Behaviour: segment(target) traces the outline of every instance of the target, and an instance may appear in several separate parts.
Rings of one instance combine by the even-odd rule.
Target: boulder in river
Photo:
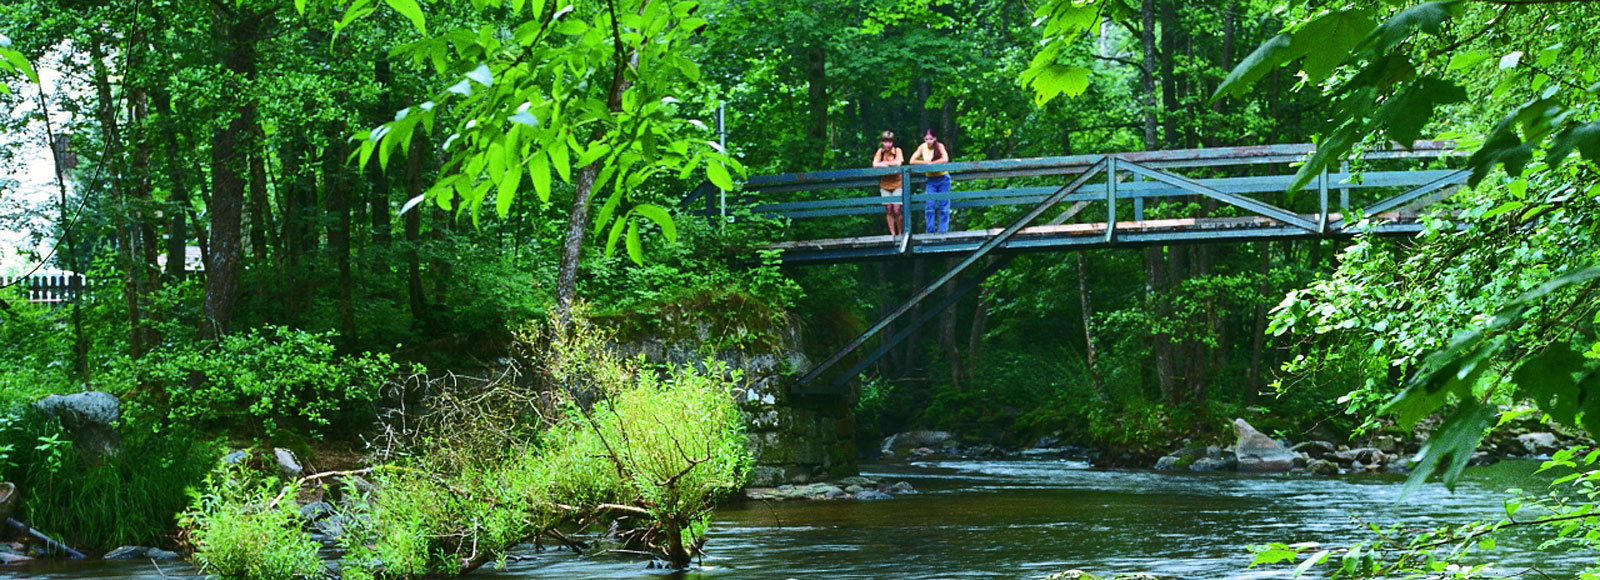
[[[943,431],[932,431],[921,430],[906,432],[894,435],[884,440],[881,449],[882,456],[904,458],[911,454],[912,450],[920,448],[932,448],[937,447],[951,438],[951,433]]]
[[[110,560],[133,559],[142,559],[151,548],[143,546],[121,546],[105,554],[102,559]]]
[[[1549,432],[1534,432],[1520,435],[1516,438],[1522,445],[1528,455],[1534,456],[1543,455],[1550,455],[1558,451],[1560,447],[1556,436]]]
[[[304,471],[303,467],[293,452],[284,448],[274,448],[273,452],[276,465],[279,471],[285,480],[294,480],[299,478]]]
[[[98,463],[101,458],[121,452],[121,438],[113,425],[120,417],[120,401],[112,394],[100,391],[89,391],[68,395],[53,395],[42,398],[34,403],[34,407],[45,416],[59,419],[79,452],[91,462]]]
[[[1238,435],[1238,440],[1233,449],[1238,461],[1238,471],[1250,473],[1281,473],[1289,471],[1293,466],[1294,454],[1277,442],[1258,431],[1241,418],[1236,418],[1233,424]]]

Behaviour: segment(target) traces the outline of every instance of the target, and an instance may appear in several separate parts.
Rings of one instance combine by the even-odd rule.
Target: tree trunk
[[[140,302],[141,276],[135,259],[137,240],[130,226],[136,214],[128,199],[128,187],[122,160],[123,146],[109,72],[105,64],[106,57],[102,38],[97,34],[90,34],[90,52],[96,97],[96,115],[103,141],[108,144],[100,163],[109,168],[109,177],[106,181],[116,208],[112,216],[119,268],[123,282],[123,295],[129,331],[129,354],[134,359],[141,358],[146,351],[141,321]]]
[[[419,330],[429,326],[423,285],[420,273],[421,215],[424,208],[419,206],[404,214],[404,233],[406,241],[408,298],[413,330]],[[407,157],[407,198],[415,198],[423,193],[423,152],[427,148],[425,140],[419,136],[414,139]]]
[[[1164,325],[1171,313],[1165,295],[1168,288],[1166,258],[1161,247],[1151,247],[1144,250],[1144,258],[1146,274],[1146,301],[1151,304],[1149,309],[1157,325]],[[1150,337],[1157,382],[1162,399],[1170,403],[1175,402],[1176,396],[1172,335],[1158,328]]]
[[[371,191],[369,200],[373,244],[380,247],[387,247],[391,244],[392,216],[390,204],[389,175],[380,165],[374,163],[368,169]],[[378,102],[378,108],[374,115],[374,121],[381,122],[387,120],[393,113],[392,86],[394,82],[389,63],[386,58],[379,56],[375,63],[375,78],[381,92]]]
[[[267,198],[267,174],[265,166],[266,149],[263,129],[258,124],[252,127],[253,141],[250,148],[249,169],[250,240],[252,260],[258,267],[265,267],[271,263],[270,230],[271,213]]]
[[[241,228],[246,184],[241,175],[246,160],[244,143],[256,121],[255,104],[246,100],[225,126],[214,130],[211,161],[213,189],[210,207],[211,227],[210,258],[208,262],[201,334],[202,339],[215,340],[230,332],[243,256]],[[252,80],[256,77],[254,45],[260,18],[240,8],[236,18],[230,21],[228,11],[218,8],[213,13],[217,36],[223,40],[222,66],[232,75]]]
[[[588,210],[595,187],[605,185],[595,183],[599,168],[596,161],[581,168],[575,174],[575,193],[573,206],[569,214],[568,226],[563,241],[562,257],[558,271],[556,308],[559,325],[564,328],[570,321],[572,304],[575,298],[577,269],[580,262],[583,241],[589,221]],[[613,114],[621,112],[621,97],[632,83],[621,72],[620,55],[612,55],[619,59],[617,73],[613,77],[607,101],[608,110]],[[637,64],[638,56],[635,52],[628,58],[633,64]],[[596,129],[595,136],[599,135],[601,129]]]
[[[1142,104],[1144,111],[1144,143],[1146,151],[1158,149],[1157,115],[1155,97],[1156,92],[1154,76],[1154,72],[1159,65],[1156,53],[1155,20],[1155,0],[1143,0],[1141,12],[1142,19],[1141,40],[1144,64],[1141,79],[1141,87],[1143,91]]]
[[[958,304],[952,304],[943,311],[940,316],[940,329],[939,338],[949,365],[950,378],[952,387],[959,391],[962,387],[961,355],[956,337]],[[958,284],[959,277],[952,279],[944,285],[944,293],[947,298],[953,295]],[[952,269],[956,263],[954,259],[946,260],[946,269]]]
[[[1085,340],[1086,366],[1089,374],[1091,390],[1100,402],[1109,406],[1115,403],[1106,389],[1097,365],[1098,355],[1093,326],[1093,308],[1088,283],[1087,257],[1083,251],[1075,252],[1077,265],[1081,311]]]
[[[993,302],[993,287],[986,281],[980,285],[978,297],[975,305],[969,334],[965,368],[968,383],[973,382],[977,378],[984,337],[986,333],[988,312]],[[996,258],[990,257],[991,263]]]
[[[330,130],[330,143],[324,151],[323,175],[326,204],[333,218],[328,225],[327,235],[329,248],[333,253],[338,273],[337,288],[341,341],[347,346],[357,340],[351,298],[350,244],[351,234],[351,209],[348,178],[344,163],[348,153],[347,141],[341,137],[346,131],[343,123],[335,123]]]
[[[1254,404],[1262,386],[1262,367],[1266,335],[1268,308],[1266,303],[1258,301],[1253,314],[1254,321],[1250,367],[1248,371],[1244,399],[1247,405]],[[1270,242],[1260,242],[1259,247],[1260,298],[1268,297],[1270,290]]]
[[[1161,80],[1163,133],[1165,148],[1182,148],[1182,130],[1179,111],[1178,88],[1179,80],[1174,72],[1174,62],[1177,50],[1177,42],[1178,30],[1175,0],[1160,0],[1160,51],[1159,58]]]
[[[170,97],[162,91],[154,94],[154,104],[162,126],[165,151],[164,168],[167,174],[170,190],[166,213],[168,218],[166,275],[173,280],[182,280],[186,271],[186,251],[188,234],[187,213],[193,207],[180,160],[190,153],[179,148],[177,122],[171,109]]]
[[[827,138],[829,101],[826,71],[827,59],[826,48],[820,45],[808,47],[805,57],[805,69],[808,93],[808,102],[810,121],[807,131],[809,142],[809,150],[801,157],[816,158],[818,164],[822,161],[829,146]]]

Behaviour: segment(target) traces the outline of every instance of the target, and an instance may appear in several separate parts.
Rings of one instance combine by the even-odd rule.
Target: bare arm
[[[926,145],[925,144],[918,147],[918,148],[910,160],[910,164],[917,165],[929,164],[933,162],[925,160],[923,154],[926,149]]]

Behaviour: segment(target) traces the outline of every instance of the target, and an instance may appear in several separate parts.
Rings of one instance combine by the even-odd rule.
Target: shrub
[[[165,408],[165,412],[136,407],[129,411],[137,417],[140,411],[153,412],[169,424],[193,425],[202,428],[234,428],[270,437],[282,428],[320,436],[331,427],[360,419],[362,407],[375,399],[382,381],[396,372],[398,367],[386,355],[336,356],[331,333],[312,333],[279,327],[268,327],[227,336],[211,348],[169,346],[152,352],[138,360],[121,358],[103,380],[115,385],[152,391],[153,396],[139,399]]]
[[[182,524],[189,532],[189,540],[194,549],[193,558],[203,571],[225,577],[248,578],[254,580],[288,580],[301,577],[321,577],[323,570],[318,554],[319,544],[302,530],[302,523],[292,498],[298,486],[293,485],[280,492],[276,478],[261,478],[240,466],[223,466],[206,477],[204,490],[194,493],[190,511],[184,514]],[[271,503],[285,491],[289,500]]]
[[[56,420],[48,420],[29,410],[20,414],[0,417],[0,480],[16,482],[22,495],[18,517],[72,545],[103,551],[122,545],[163,545],[171,533],[175,516],[189,503],[184,488],[199,484],[217,456],[216,447],[181,429],[158,434],[134,432],[124,438],[121,452],[92,462],[76,451]]]

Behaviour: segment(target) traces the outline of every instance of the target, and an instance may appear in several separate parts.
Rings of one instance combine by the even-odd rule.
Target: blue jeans
[[[936,200],[928,200],[925,205],[926,233],[943,232],[948,231],[950,215],[951,199],[938,199]],[[938,193],[947,193],[951,191],[951,180],[949,175],[927,178],[925,192],[929,194]]]

